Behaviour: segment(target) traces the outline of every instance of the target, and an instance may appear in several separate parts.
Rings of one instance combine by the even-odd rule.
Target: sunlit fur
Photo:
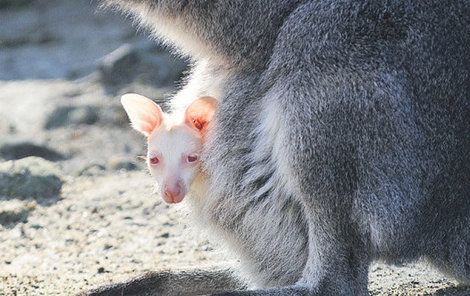
[[[175,112],[180,112],[191,102],[186,99],[209,94],[220,99],[219,109],[203,147],[202,162],[208,181],[207,187],[193,205],[195,215],[208,231],[227,243],[240,259],[247,281],[258,289],[228,295],[367,295],[368,267],[373,260],[384,260],[392,263],[426,258],[438,268],[463,283],[470,284],[470,182],[469,105],[470,87],[470,2],[465,0],[448,1],[302,0],[255,1],[251,0],[128,0],[108,0],[136,15],[138,20],[183,54],[192,57],[195,68],[187,84],[174,99]],[[227,278],[225,273],[216,274],[195,272],[192,282],[181,283],[178,273],[159,275],[100,289],[103,294],[133,290],[139,295],[175,295],[187,285],[210,294]]]
[[[188,192],[196,174],[199,172],[199,161],[192,164],[187,162],[187,156],[191,154],[200,155],[202,148],[202,140],[201,135],[184,123],[175,119],[171,119],[173,116],[166,116],[162,125],[152,132],[148,138],[148,143],[147,162],[149,170],[155,179],[159,189],[159,193],[163,194],[165,186],[170,178],[176,177],[182,181],[184,192]],[[156,156],[159,158],[160,162],[156,165],[150,164],[149,159]]]

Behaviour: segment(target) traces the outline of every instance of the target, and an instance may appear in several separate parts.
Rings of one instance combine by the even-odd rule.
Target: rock
[[[61,171],[53,163],[38,157],[29,157],[17,160],[8,161],[0,164],[0,195],[10,198],[44,198],[57,197],[60,193],[63,183]]]
[[[143,43],[139,44],[126,44],[107,55],[98,63],[98,75],[102,83],[108,86],[118,89],[133,82],[152,85],[158,87],[173,86],[175,81],[179,79],[187,66],[183,60],[172,57],[169,53],[163,51],[159,46],[148,43]]]
[[[162,238],[169,238],[170,236],[171,235],[167,232],[164,233],[159,236]]]
[[[52,129],[67,126],[76,126],[84,124],[90,125],[96,123],[99,118],[99,110],[94,106],[60,106],[53,111],[49,116],[45,125],[45,129]]]
[[[18,142],[16,143],[6,143],[0,145],[0,157],[6,160],[15,160],[23,158],[30,156],[35,156],[43,158],[47,160],[53,161],[64,160],[66,157],[60,153],[46,146],[42,145],[35,144],[30,142]]]
[[[78,173],[79,176],[98,176],[103,175],[106,170],[106,168],[103,164],[95,163],[90,163],[83,167]]]
[[[137,64],[139,63],[139,59],[137,51],[134,50],[131,45],[125,44],[114,51],[110,53],[103,58],[98,65],[98,69],[100,77],[105,84],[109,84],[116,85],[125,83],[129,82]]]
[[[49,32],[34,32],[31,34],[24,35],[11,38],[0,38],[0,48],[5,49],[9,49],[18,48],[27,45],[42,45],[50,43],[58,42],[59,40]]]
[[[124,109],[121,105],[110,105],[105,107],[104,107],[99,110],[99,122],[109,125],[118,126],[129,126],[129,120],[127,115]]]
[[[108,105],[104,107],[93,105],[85,105],[83,106],[61,106],[55,109],[49,116],[44,126],[45,128],[49,130],[62,127],[75,127],[81,125],[91,125],[99,123],[116,126],[125,126],[129,125],[129,120],[124,110],[121,105]]]
[[[35,205],[32,203],[19,200],[8,200],[4,201],[0,201],[0,225],[9,225],[20,222],[26,222],[29,212],[35,208]]]
[[[136,161],[130,158],[126,157],[121,157],[117,156],[115,157],[111,157],[108,162],[108,168],[109,168],[113,170],[119,170],[132,171],[137,169],[138,167]]]
[[[72,109],[68,114],[68,120],[73,124],[79,125],[80,124],[86,124],[90,125],[96,123],[98,120],[98,114],[95,108],[91,106],[84,106],[82,107],[77,107]]]
[[[34,1],[30,0],[4,0],[0,1],[0,9],[6,9],[17,8],[31,4]]]

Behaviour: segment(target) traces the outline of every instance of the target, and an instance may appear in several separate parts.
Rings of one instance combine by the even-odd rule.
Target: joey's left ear
[[[191,127],[195,129],[203,135],[205,134],[207,126],[212,119],[215,112],[217,108],[218,102],[215,98],[207,96],[196,99],[186,110],[185,115],[185,122]]]

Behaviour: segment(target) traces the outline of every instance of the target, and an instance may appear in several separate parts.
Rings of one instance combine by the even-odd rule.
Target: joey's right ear
[[[146,136],[149,136],[151,132],[160,126],[163,120],[162,111],[160,107],[155,103],[151,100],[143,96],[136,94],[129,93],[131,94],[126,94],[121,97],[121,102],[129,118],[134,129],[140,132]]]
[[[185,121],[189,126],[193,128],[201,134],[204,135],[206,131],[207,127],[209,123],[212,119],[217,108],[218,102],[215,98],[206,96],[197,99],[191,103],[186,110],[185,115]]]

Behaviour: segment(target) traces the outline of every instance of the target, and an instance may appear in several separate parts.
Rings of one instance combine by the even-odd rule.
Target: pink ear
[[[140,132],[146,136],[149,136],[151,132],[159,126],[163,122],[162,112],[161,108],[155,103],[151,100],[143,96],[136,94],[126,94],[121,97],[121,102],[129,118],[134,129]]]
[[[186,110],[185,115],[185,122],[191,127],[195,129],[203,135],[205,134],[208,123],[211,121],[214,114],[217,108],[218,102],[215,98],[206,96],[199,98],[192,103]]]

